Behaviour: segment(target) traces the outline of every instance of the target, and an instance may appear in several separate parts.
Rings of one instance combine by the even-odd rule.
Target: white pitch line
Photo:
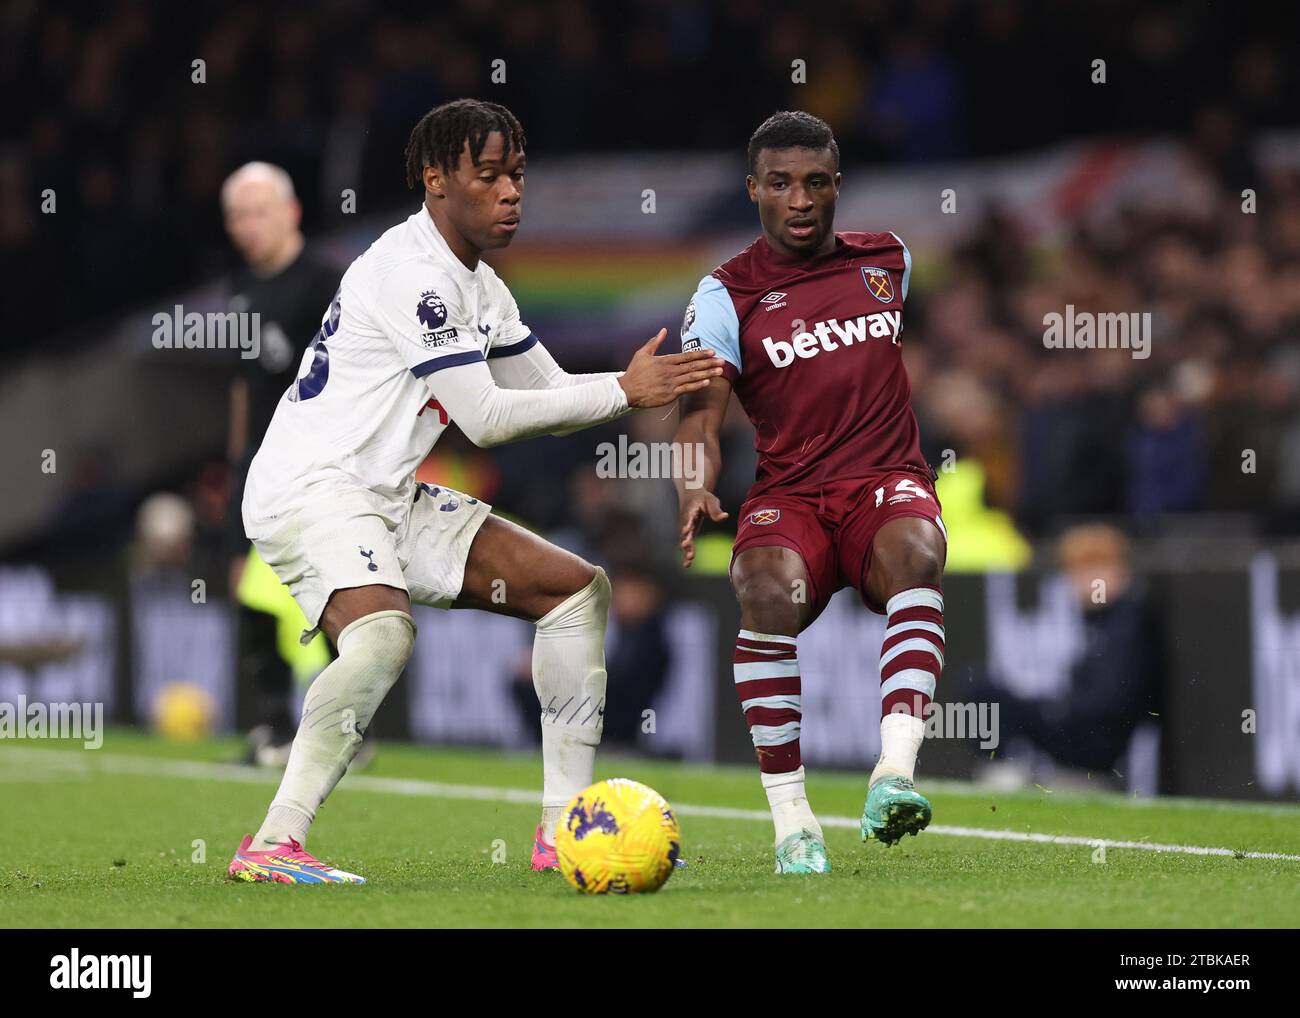
[[[33,765],[75,774],[87,774],[93,771],[144,776],[268,785],[278,784],[280,775],[240,765],[166,759],[96,752],[75,753],[7,747],[0,754],[0,762],[16,759],[28,775]],[[1228,848],[1169,844],[931,824],[925,834],[1029,843],[1128,849],[1197,856],[1215,856],[1277,861],[1300,862],[1300,854],[1250,851],[1244,852]],[[522,805],[538,805],[539,792],[490,786],[463,785],[350,773],[344,790],[375,792],[416,797],[505,802]],[[771,822],[767,811],[685,804],[676,804],[673,810],[680,815],[716,819]],[[823,826],[859,830],[859,820],[853,817],[825,816],[819,818]]]

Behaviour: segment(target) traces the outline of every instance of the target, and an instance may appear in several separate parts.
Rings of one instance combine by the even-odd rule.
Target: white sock
[[[414,647],[415,625],[410,615],[400,611],[381,611],[359,618],[344,629],[337,638],[338,656],[313,681],[304,700],[302,716],[281,784],[264,823],[253,840],[252,850],[262,851],[285,841],[288,834],[303,844],[316,811],[341,778],[362,743],[363,735],[384,697],[400,675]]]
[[[274,846],[287,843],[291,837],[301,845],[305,845],[308,831],[313,819],[305,813],[290,806],[272,805],[264,822],[250,847],[256,851],[265,851]]]
[[[805,794],[805,771],[802,764],[796,771],[778,774],[762,773],[761,778],[773,816],[775,831],[775,843],[779,845],[788,836],[803,830],[810,830],[820,838],[824,838],[821,826],[812,811]]]
[[[537,622],[532,660],[534,683],[541,707],[543,771],[542,824],[544,838],[553,845],[556,825],[565,806],[593,781],[595,753],[603,731],[606,679],[604,644],[610,595],[609,579],[599,566],[592,581]]]
[[[543,837],[546,843],[553,846],[555,842],[555,833],[560,819],[564,811],[565,806],[544,806],[542,810],[541,823],[543,830]]]
[[[899,712],[886,715],[881,721],[881,755],[871,775],[869,784],[886,775],[903,776],[912,781],[918,752],[924,737],[924,721],[913,715]]]

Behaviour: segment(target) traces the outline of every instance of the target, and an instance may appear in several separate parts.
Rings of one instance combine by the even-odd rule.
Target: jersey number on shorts
[[[903,479],[897,482],[894,489],[896,493],[905,493],[922,498],[928,499],[929,495],[917,486],[915,482],[909,479]],[[881,486],[875,490],[875,498],[874,507],[879,507],[884,499],[886,486]]]
[[[325,343],[337,330],[341,313],[341,289],[335,295],[318,332],[313,339],[308,349],[312,359],[308,373],[297,379],[290,393],[290,399],[294,401],[308,400],[320,394],[328,380],[329,374],[329,353]]]

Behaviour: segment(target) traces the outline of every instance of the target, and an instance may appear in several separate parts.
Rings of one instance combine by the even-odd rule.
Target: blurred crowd
[[[303,198],[306,230],[336,224],[342,188],[353,188],[361,212],[387,209],[404,196],[400,153],[414,120],[438,101],[466,94],[492,95],[520,114],[535,152],[738,149],[753,126],[776,108],[796,106],[827,118],[852,161],[925,161],[1017,151],[1090,134],[1185,131],[1206,101],[1226,101],[1249,128],[1282,123],[1297,106],[1296,39],[1285,5],[1253,7],[1249,19],[1225,4],[1128,3],[1123,0],[991,0],[974,5],[951,0],[829,2],[810,9],[768,0],[623,0],[462,0],[437,5],[349,0],[166,4],[140,0],[101,4],[9,0],[3,7],[3,88],[26,101],[9,105],[0,169],[0,266],[14,291],[32,296],[11,310],[4,351],[17,356],[43,335],[92,337],[95,320],[154,295],[207,277],[230,264],[216,197],[225,174],[252,158],[288,169]],[[1091,79],[1094,59],[1107,59],[1107,91],[1099,93]]]
[[[240,260],[223,227],[220,184],[247,157],[282,165],[295,184],[307,237],[335,224],[339,189],[355,185],[363,211],[393,208],[405,195],[398,157],[412,122],[439,99],[494,91],[524,119],[533,151],[738,148],[750,126],[774,108],[794,104],[827,117],[853,160],[924,161],[1010,152],[1094,133],[1175,134],[1203,184],[1186,213],[1137,204],[1047,250],[1030,244],[1010,214],[989,208],[977,233],[955,250],[926,252],[928,266],[911,288],[906,351],[928,459],[938,467],[956,456],[981,467],[983,501],[1026,538],[1049,536],[1072,519],[1125,514],[1140,529],[1190,511],[1248,512],[1278,532],[1300,530],[1300,179],[1261,176],[1250,154],[1257,129],[1285,123],[1299,105],[1292,35],[1274,29],[1269,12],[1224,20],[1212,6],[1009,0],[979,4],[870,0],[803,11],[766,0],[715,3],[465,0],[438,8],[360,2],[162,5],[136,1],[84,7],[18,1],[4,7],[7,85],[35,99],[10,112],[12,142],[0,151],[0,259],[14,293],[6,352],[58,352],[40,338],[94,340],[97,320],[172,287],[237,270]],[[548,442],[484,452],[448,439],[425,466],[428,478],[476,492],[594,559],[669,567],[675,556],[675,504],[668,484],[597,482],[594,451],[626,425],[636,440],[668,441],[675,421],[643,414],[631,422]],[[86,451],[85,481],[54,521],[49,547],[111,546],[114,532],[128,533],[136,494],[113,486],[110,448]],[[1152,353],[1045,349],[1043,316],[1065,308],[1152,312]],[[719,496],[734,510],[753,476],[752,440],[745,417],[733,407]],[[207,464],[170,485],[203,491],[200,522],[237,486],[240,464]],[[1074,101],[1097,54],[1105,54],[1113,104]],[[808,60],[807,84],[790,82],[791,61]],[[58,214],[41,215],[40,192],[55,191]],[[1243,211],[1242,188],[1255,189],[1258,212]],[[505,84],[488,83],[495,59],[504,60]],[[565,361],[572,371],[619,368]]]
[[[1260,514],[1250,525],[1286,533],[1300,532],[1300,174],[1257,178],[1267,213],[1245,213],[1239,187],[1207,172],[1203,197],[1190,214],[1131,207],[1108,224],[1078,231],[1045,259],[1017,244],[1017,224],[993,211],[975,240],[951,254],[942,286],[914,289],[908,328],[922,339],[906,349],[928,459],[938,465],[946,448],[981,461],[989,503],[1006,508],[1030,535],[1046,535],[1070,518],[1122,513],[1147,532],[1172,525],[1167,515],[1194,512]],[[1139,311],[1151,313],[1149,357],[1135,357],[1132,350],[1047,349],[1044,316],[1062,313],[1069,304],[1078,312]]]

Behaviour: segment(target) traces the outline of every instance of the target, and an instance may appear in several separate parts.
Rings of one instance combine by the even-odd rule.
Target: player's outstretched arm
[[[499,388],[485,360],[478,360],[437,371],[426,378],[433,396],[471,442],[480,447],[487,448],[518,440],[584,428],[616,418],[630,409],[623,391],[614,378],[561,389],[523,390]]]
[[[681,410],[682,418],[674,437],[674,444],[697,444],[702,451],[704,468],[699,487],[692,488],[687,486],[685,477],[673,477],[679,499],[679,534],[684,566],[689,568],[695,556],[694,539],[706,516],[715,522],[721,522],[729,517],[713,492],[722,468],[720,432],[732,391],[732,384],[724,378],[714,380],[705,390],[683,397]]]
[[[533,337],[534,341],[518,354],[494,351],[488,362],[493,376],[499,386],[509,389],[531,389],[562,388],[616,377],[622,372],[569,373],[562,368],[542,343]]]
[[[656,358],[652,353],[664,336],[663,331],[636,353],[626,373],[558,389],[523,390],[499,388],[485,360],[473,361],[430,373],[426,379],[434,397],[472,442],[483,448],[542,435],[564,433],[608,421],[636,408],[664,405],[683,394],[698,391],[722,372],[721,362],[705,351]]]

